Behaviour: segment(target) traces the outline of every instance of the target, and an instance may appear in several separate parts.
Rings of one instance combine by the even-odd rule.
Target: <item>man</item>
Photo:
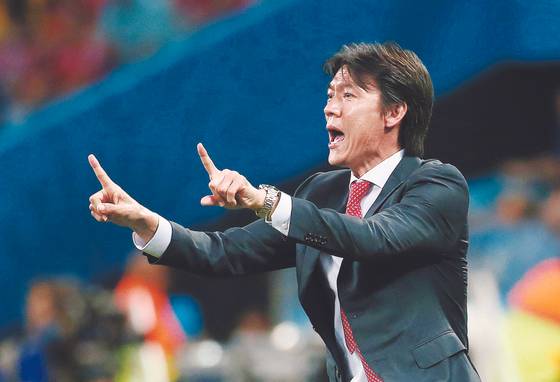
[[[90,155],[90,163],[104,188],[90,198],[92,215],[99,221],[109,221],[132,228],[134,244],[148,255],[150,262],[183,268],[200,274],[237,275],[296,266],[300,300],[314,327],[328,347],[327,366],[330,381],[476,381],[478,377],[467,355],[466,306],[467,271],[466,267],[468,192],[465,180],[455,167],[436,161],[419,160],[432,111],[433,89],[428,72],[417,56],[393,43],[380,44],[354,44],[344,47],[326,62],[325,69],[332,78],[324,111],[329,138],[329,164],[351,169],[314,174],[301,185],[292,197],[266,185],[256,188],[235,171],[217,169],[202,145],[198,144],[198,152],[209,177],[212,194],[201,198],[201,205],[253,209],[261,219],[242,228],[233,228],[221,233],[196,232],[171,223],[140,205],[109,179],[95,158]]]

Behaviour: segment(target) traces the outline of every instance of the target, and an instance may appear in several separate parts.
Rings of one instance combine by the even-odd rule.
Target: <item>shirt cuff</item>
[[[292,208],[292,201],[290,196],[282,192],[277,206],[272,215],[270,220],[265,219],[265,222],[269,224],[284,235],[287,236],[289,231],[291,214]]]
[[[142,240],[134,231],[132,234],[132,239],[134,244],[137,249],[152,256],[159,258],[165,251],[169,245],[171,241],[172,235],[172,230],[171,223],[167,220],[158,215],[158,227],[154,235],[147,243]]]

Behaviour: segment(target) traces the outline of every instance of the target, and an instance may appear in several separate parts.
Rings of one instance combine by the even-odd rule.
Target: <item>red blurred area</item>
[[[189,31],[222,15],[247,7],[254,0],[28,0],[8,0],[0,2],[0,123],[7,121],[17,122],[32,110],[50,100],[98,80],[118,65],[153,54],[161,46],[173,37]],[[168,18],[153,16],[153,23],[161,26],[155,28],[151,25],[147,25],[145,17],[154,11],[161,16],[167,14]],[[133,50],[133,54],[127,51],[129,45],[137,45],[138,49]],[[108,30],[106,22],[112,16]]]

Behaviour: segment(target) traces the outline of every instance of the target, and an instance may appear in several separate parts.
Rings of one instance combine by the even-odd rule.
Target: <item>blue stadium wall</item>
[[[219,216],[222,212],[215,208],[201,208],[198,201],[207,191],[207,178],[194,151],[197,142],[204,142],[218,166],[237,169],[255,183],[280,183],[323,162],[328,152],[322,112],[328,80],[321,70],[322,62],[345,42],[394,40],[418,53],[432,74],[437,95],[446,94],[482,70],[504,60],[538,61],[560,59],[560,1],[443,1],[421,2],[387,0],[369,1],[291,1],[269,0],[245,13],[208,26],[183,41],[172,43],[151,59],[120,68],[103,81],[33,114],[23,125],[6,126],[0,132],[0,326],[21,319],[24,291],[31,280],[44,275],[70,275],[85,279],[122,266],[131,248],[130,231],[97,223],[88,214],[88,196],[100,188],[87,163],[87,155],[94,152],[113,179],[143,204],[169,218],[190,226]]]

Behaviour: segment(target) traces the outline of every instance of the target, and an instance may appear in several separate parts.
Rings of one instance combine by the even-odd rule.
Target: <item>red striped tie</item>
[[[349,321],[343,309],[341,307],[341,317],[344,334],[347,348],[352,355],[356,351],[363,365],[363,366],[368,382],[383,382],[382,378],[373,371],[367,363],[358,347],[353,335]],[[350,187],[350,192],[346,208],[346,214],[362,218],[362,213],[360,203],[371,187],[372,183],[365,181],[354,181]]]

